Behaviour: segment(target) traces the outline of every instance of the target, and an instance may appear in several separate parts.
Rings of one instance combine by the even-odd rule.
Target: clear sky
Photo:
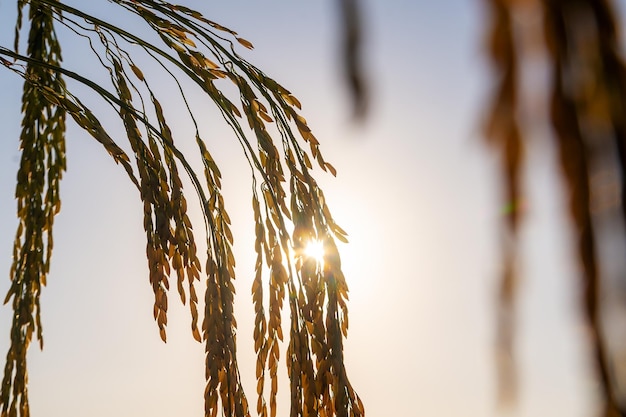
[[[303,113],[322,144],[323,154],[338,168],[338,177],[317,173],[337,222],[350,234],[351,243],[340,248],[350,291],[350,332],[344,349],[349,376],[365,404],[367,416],[536,416],[590,417],[595,409],[595,385],[577,306],[579,294],[566,231],[567,220],[560,217],[561,197],[553,166],[553,155],[545,137],[534,137],[530,148],[525,227],[523,234],[518,345],[521,385],[518,411],[508,414],[496,412],[493,352],[496,277],[499,270],[497,226],[500,214],[496,165],[482,144],[480,126],[490,76],[481,49],[485,23],[481,1],[366,0],[366,68],[371,84],[370,117],[363,126],[352,126],[338,68],[335,1],[233,0],[200,9],[210,18],[233,29],[257,47],[244,56],[291,90],[303,104]],[[152,293],[149,285],[139,197],[123,173],[95,141],[71,124],[68,133],[68,171],[62,184],[63,207],[55,225],[55,248],[49,282],[42,299],[45,351],[33,347],[28,358],[32,416],[70,417],[203,415],[203,346],[192,341],[185,309],[172,302],[167,344],[161,343],[152,316]],[[249,175],[234,138],[217,118],[207,135],[224,173],[227,204],[233,219],[238,263],[237,301],[239,356],[249,398],[254,398],[254,353],[251,345],[253,317],[250,289],[253,273],[253,222],[249,208]],[[0,69],[0,272],[0,293],[6,293],[15,226],[14,180],[19,161],[18,151],[20,79]],[[15,1],[0,0],[0,45],[12,45]],[[0,309],[0,355],[8,349],[10,307]],[[72,42],[63,49],[68,65],[90,70],[83,57],[72,57]],[[288,413],[284,401],[278,415]]]

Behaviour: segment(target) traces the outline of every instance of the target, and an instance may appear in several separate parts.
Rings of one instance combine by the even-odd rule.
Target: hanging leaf
[[[342,348],[337,350],[347,328],[344,283],[334,284],[326,275],[342,277],[337,253],[326,271],[300,259],[293,263],[293,253],[305,243],[302,239],[331,235],[334,222],[313,176],[312,158],[335,176],[335,167],[324,161],[318,144],[300,111],[301,103],[286,89],[232,51],[233,40],[251,50],[252,43],[192,9],[162,1],[112,0],[121,12],[134,14],[146,23],[124,29],[59,0],[18,1],[19,9],[28,5],[31,30],[26,54],[0,46],[2,67],[22,76],[25,84],[22,159],[16,192],[19,222],[7,301],[13,299],[14,313],[9,354],[0,393],[1,416],[28,417],[25,357],[34,333],[43,345],[39,313],[39,296],[49,271],[54,216],[61,209],[58,185],[65,167],[64,132],[66,113],[107,150],[115,162],[123,166],[138,191],[142,203],[149,281],[154,296],[153,313],[160,339],[167,341],[170,280],[174,280],[181,303],[189,306],[192,338],[205,344],[205,416],[250,416],[236,356],[236,319],[234,315],[235,265],[234,238],[222,188],[220,168],[209,149],[215,141],[204,140],[196,118],[207,110],[193,107],[186,95],[202,92],[223,116],[251,168],[256,256],[252,294],[255,312],[254,347],[257,357],[257,412],[263,416],[277,414],[278,374],[282,340],[288,336],[287,357],[293,409],[304,415],[340,416],[357,396],[346,382]],[[85,41],[89,51],[80,61],[93,62],[89,74],[79,74],[61,65],[60,48],[54,26],[62,28],[64,35],[78,34],[77,41]],[[100,107],[87,108],[79,98],[91,92],[116,111],[125,137],[111,134],[112,128],[99,122]],[[195,130],[194,139],[203,170],[197,173],[189,161],[195,156],[179,134],[178,123],[186,123]],[[196,195],[205,229],[193,228],[188,210],[187,181]],[[198,234],[205,239],[206,268],[202,272],[196,241]],[[201,314],[195,285],[202,277],[206,283]],[[178,91],[188,118],[181,121],[172,91]],[[93,81],[99,65],[110,80]],[[151,43],[142,37],[147,29],[154,31],[156,42]],[[345,392],[335,410],[332,393]],[[316,376],[320,361],[332,365]],[[227,78],[232,84],[220,91],[220,80]],[[312,152],[302,149],[302,141],[308,142]],[[364,415],[356,406],[351,417]],[[332,329],[325,324],[326,317],[332,318]],[[62,79],[71,78],[71,90]],[[161,92],[168,82],[175,87]],[[45,126],[40,132],[30,127]],[[267,130],[268,122],[277,129]],[[250,128],[242,124],[244,117]]]

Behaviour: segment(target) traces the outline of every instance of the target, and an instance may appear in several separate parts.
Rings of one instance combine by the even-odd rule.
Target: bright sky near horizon
[[[256,46],[244,56],[290,90],[303,104],[303,113],[322,145],[323,154],[338,170],[337,178],[317,173],[336,220],[350,235],[350,244],[339,247],[350,291],[350,329],[345,348],[347,371],[370,416],[590,417],[595,409],[595,384],[577,307],[578,291],[567,238],[567,220],[560,217],[561,198],[546,137],[533,138],[529,151],[526,220],[523,236],[518,343],[520,386],[518,410],[499,414],[495,407],[495,374],[493,358],[495,285],[498,271],[498,224],[500,208],[496,167],[480,138],[480,123],[489,85],[487,66],[481,51],[484,26],[482,2],[474,0],[420,1],[411,0],[365,1],[367,70],[371,84],[370,116],[363,126],[351,125],[337,58],[336,11],[334,1],[232,0],[212,8],[195,3],[206,16],[233,29]],[[68,169],[62,185],[63,208],[55,223],[55,248],[50,276],[41,300],[45,348],[30,347],[29,366],[31,409],[33,417],[174,416],[201,416],[203,412],[204,369],[203,346],[192,341],[186,310],[172,299],[167,345],[161,342],[152,315],[152,295],[149,283],[139,198],[124,174],[94,140],[70,123],[67,141]],[[253,220],[250,214],[249,172],[226,125],[217,120],[207,136],[224,174],[226,201],[235,231],[238,280],[237,314],[240,361],[248,396],[254,398],[253,312],[250,291],[254,268]],[[20,78],[0,69],[0,207],[0,293],[6,294],[15,226],[14,179],[19,165]],[[15,1],[0,0],[0,45],[11,46],[15,16]],[[0,309],[0,357],[4,358],[9,341],[10,305]],[[88,69],[81,57],[72,56],[71,42],[63,50],[67,64]],[[287,416],[285,385],[279,416]]]

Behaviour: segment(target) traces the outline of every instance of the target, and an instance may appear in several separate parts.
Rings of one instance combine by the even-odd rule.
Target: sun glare
[[[315,259],[320,265],[323,261],[324,255],[324,251],[323,242],[317,240],[313,240],[307,244],[306,248],[304,252],[305,256]]]

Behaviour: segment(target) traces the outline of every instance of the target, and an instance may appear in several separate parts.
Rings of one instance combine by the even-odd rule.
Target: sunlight
[[[307,245],[304,252],[305,256],[311,258],[315,259],[319,264],[323,264],[324,253],[324,249],[323,242],[318,240],[311,240]]]

